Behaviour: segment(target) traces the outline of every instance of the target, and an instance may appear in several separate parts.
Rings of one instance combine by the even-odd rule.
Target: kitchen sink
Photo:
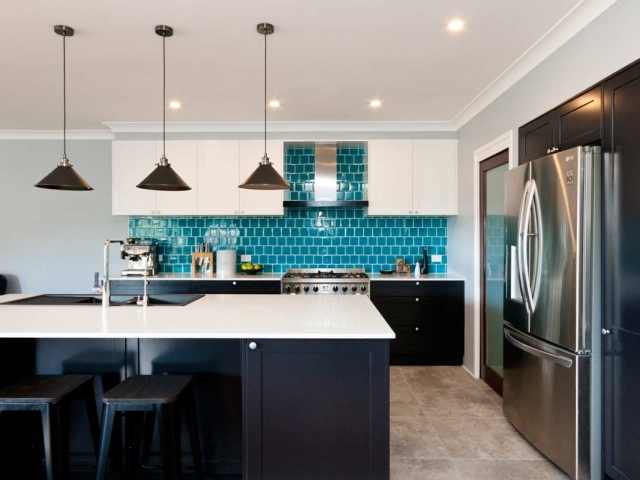
[[[24,305],[47,306],[96,305],[102,305],[102,300],[99,295],[92,296],[82,295],[50,294],[46,294],[4,303],[0,305]],[[149,295],[148,306],[185,306],[205,296],[201,294],[161,294],[159,295]],[[123,296],[111,295],[111,306],[136,306],[139,297],[135,296]]]

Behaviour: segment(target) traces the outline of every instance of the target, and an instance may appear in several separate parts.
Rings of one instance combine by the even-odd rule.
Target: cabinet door
[[[160,191],[156,193],[156,209],[158,214],[165,215],[194,215],[198,213],[198,155],[197,151],[198,146],[197,141],[167,141],[165,149],[167,158],[172,167],[178,174],[192,189],[188,191]],[[156,153],[159,159],[162,155],[162,151],[163,145],[161,141],[156,142]]]
[[[238,215],[240,190],[238,186],[240,154],[240,141],[198,141],[198,215]]]
[[[637,252],[640,241],[640,217],[638,213],[640,194],[638,183],[640,176],[640,138],[638,134],[640,122],[640,65],[635,65],[605,82],[604,95],[605,135],[604,141],[605,159],[605,214],[604,317],[604,327],[611,332],[603,338],[604,360],[603,380],[604,384],[604,440],[604,471],[612,480],[640,479],[640,435],[640,409],[638,400],[640,396],[640,300],[638,294],[638,273],[640,269],[640,257]]]
[[[114,141],[114,157],[112,190],[113,198],[113,215],[151,215],[156,213],[156,192],[135,187],[151,173],[157,163],[155,141]]]
[[[601,138],[602,100],[602,85],[599,86],[560,107],[557,111],[557,127],[558,135],[556,147],[562,150],[598,142]]]
[[[519,164],[523,164],[544,156],[548,155],[550,149],[554,148],[555,144],[555,123],[556,117],[555,112],[551,112],[529,123],[519,129]]]
[[[408,215],[413,214],[412,179],[412,156],[413,146],[411,140],[375,140],[369,142],[369,215]]]
[[[239,203],[241,215],[283,215],[284,211],[283,202],[283,192],[279,190],[270,191],[239,189]],[[236,186],[245,180],[258,166],[264,154],[264,142],[260,141],[240,141],[240,175]],[[283,146],[281,141],[269,141],[267,144],[267,153],[276,170],[283,176]]]
[[[415,215],[457,215],[457,140],[419,140],[413,142],[413,209]]]
[[[244,480],[389,480],[389,375],[388,340],[258,340],[250,339],[243,344]],[[255,342],[254,349],[250,348],[250,342]]]
[[[259,280],[255,281],[245,280],[201,280],[201,281],[191,281],[191,293],[200,294],[281,294],[281,282],[276,280]]]

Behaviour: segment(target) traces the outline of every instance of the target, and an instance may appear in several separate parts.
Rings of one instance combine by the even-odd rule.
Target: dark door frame
[[[502,377],[492,369],[486,365],[486,325],[487,321],[486,316],[486,251],[485,236],[486,211],[487,207],[486,202],[486,173],[495,168],[509,163],[509,148],[502,151],[486,159],[479,164],[479,175],[480,215],[480,276],[480,308],[481,334],[480,343],[481,357],[480,374],[482,379],[493,389],[502,396]]]

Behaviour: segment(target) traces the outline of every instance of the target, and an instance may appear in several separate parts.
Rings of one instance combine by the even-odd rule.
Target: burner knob
[[[345,292],[349,289],[348,288],[347,286],[343,286],[342,289],[343,292]]]
[[[297,284],[294,288],[296,292],[299,292],[300,290],[300,288]]]
[[[313,289],[314,292],[318,292],[318,287],[316,286],[314,286]]]
[[[362,285],[360,289],[361,289],[362,292],[366,291],[366,289],[367,289],[365,285]]]
[[[353,285],[351,289],[354,293],[357,289],[357,288],[354,284],[354,287]]]
[[[288,293],[291,291],[291,287],[290,286],[286,286],[285,288],[285,292]]]
[[[334,286],[333,289],[334,292],[337,292],[338,290],[338,286]]]
[[[305,286],[304,289],[305,292],[308,292],[309,291],[309,287],[307,286]]]

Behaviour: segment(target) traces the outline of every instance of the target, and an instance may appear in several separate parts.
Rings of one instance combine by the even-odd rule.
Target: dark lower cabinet
[[[373,281],[371,287],[371,300],[396,334],[396,339],[390,342],[391,365],[462,365],[464,350],[464,281],[420,281],[407,279],[400,281]]]
[[[176,281],[154,280],[148,280],[147,291],[149,295],[176,294],[187,294],[191,292],[191,288],[190,281]],[[139,279],[135,280],[117,280],[111,282],[111,291],[112,295],[142,295],[143,291],[143,280]]]
[[[245,420],[244,434],[244,480],[389,480],[389,374],[388,340],[262,340],[256,339],[243,342],[243,404]]]
[[[197,294],[281,294],[281,282],[277,280],[182,280],[175,281],[166,280],[150,280],[147,289],[149,294],[186,294],[190,293]],[[143,292],[143,281],[139,279],[134,280],[116,280],[112,282],[112,295],[141,295]]]
[[[640,479],[640,295],[640,257],[638,248],[640,241],[640,63],[622,72],[606,82],[604,88],[605,134],[604,142],[605,160],[605,205],[604,326],[610,333],[604,336],[604,397],[603,401],[604,417],[604,470],[608,478],[615,480]]]

